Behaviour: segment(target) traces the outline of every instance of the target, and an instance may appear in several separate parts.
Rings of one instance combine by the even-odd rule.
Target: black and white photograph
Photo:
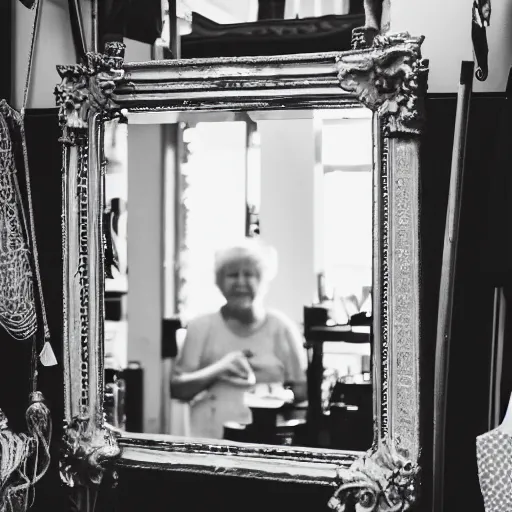
[[[512,311],[512,1],[406,0],[0,0],[0,289],[0,512],[162,512],[170,510],[377,512],[512,511]]]

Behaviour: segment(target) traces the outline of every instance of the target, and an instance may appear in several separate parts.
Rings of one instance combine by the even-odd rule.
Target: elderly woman
[[[171,384],[171,397],[190,402],[191,408],[191,436],[219,439],[223,438],[223,425],[230,420],[248,425],[252,420],[250,409],[245,405],[244,396],[256,383],[281,384],[292,389],[296,401],[306,400],[306,381],[303,340],[297,326],[281,313],[265,310],[263,299],[269,283],[276,273],[277,257],[275,250],[252,239],[246,239],[239,245],[217,252],[215,259],[216,284],[225,298],[225,303],[219,311],[196,318],[189,323],[185,342],[177,364]]]

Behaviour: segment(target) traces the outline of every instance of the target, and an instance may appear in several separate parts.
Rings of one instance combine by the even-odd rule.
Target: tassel
[[[31,505],[29,498],[32,490],[32,502],[34,485],[38,482],[47,471],[50,461],[50,443],[52,432],[52,426],[50,412],[44,403],[44,396],[39,392],[31,393],[31,403],[26,413],[26,418],[29,434],[15,434],[8,428],[7,419],[0,409],[0,512],[26,512]]]
[[[8,428],[6,417],[0,409],[0,449],[1,453],[0,462],[0,512],[22,512],[26,509],[27,497],[25,492],[28,487],[27,483],[29,480],[26,475],[25,466],[27,460],[30,456],[31,448],[31,439],[24,434],[16,435]]]
[[[46,367],[53,366],[57,365],[58,363],[50,343],[46,341],[42,350],[39,356],[42,365]]]

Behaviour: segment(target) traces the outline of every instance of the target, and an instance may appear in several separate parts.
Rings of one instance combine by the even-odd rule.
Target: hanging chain
[[[35,11],[34,18],[32,25],[28,60],[28,64],[26,78],[24,88],[23,102],[22,106],[21,111],[22,118],[24,118],[25,111],[28,101],[30,86],[33,64],[35,46],[39,24],[41,11],[42,0],[35,0],[35,2],[31,9]]]
[[[21,122],[20,126],[24,167],[27,193],[27,201],[29,217],[29,225],[34,264],[35,274],[40,303],[43,325],[45,342],[49,342],[50,336],[42,285],[39,263],[39,257],[37,245],[31,189],[30,176],[28,161],[28,153],[26,141],[25,126],[25,111],[28,103],[36,42],[41,16],[41,12],[42,0],[36,0],[32,8],[35,11],[31,34],[26,78],[24,87],[23,102],[21,110]],[[37,341],[34,335],[32,357],[32,372],[33,378],[32,382],[33,392],[37,387]]]
[[[23,119],[22,117],[21,133],[22,137],[23,155],[26,179],[27,197],[29,216],[30,236],[32,240],[32,246],[37,285],[40,298],[40,303],[43,320],[44,334],[45,341],[48,341],[50,337],[50,333],[47,320],[46,310],[43,293],[42,286],[39,263],[39,258],[36,239],[34,217],[32,201],[29,171],[28,164],[28,156]]]
[[[38,389],[38,364],[37,341],[35,333],[32,338],[31,363],[31,389],[34,394]]]

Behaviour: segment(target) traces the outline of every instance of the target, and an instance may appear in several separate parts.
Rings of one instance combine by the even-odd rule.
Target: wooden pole
[[[70,17],[71,31],[78,63],[85,63],[86,59],[87,46],[86,41],[81,8],[80,4],[80,0],[68,0],[68,5]]]
[[[501,419],[501,383],[503,372],[503,358],[505,338],[506,312],[506,299],[503,286],[499,287],[495,287],[493,315],[493,328],[491,344],[491,365],[489,377],[489,397],[488,424],[487,429],[491,430],[499,426]]]
[[[449,361],[456,262],[464,168],[464,161],[466,150],[466,141],[474,66],[473,61],[462,61],[460,80],[458,92],[450,182],[445,232],[439,298],[437,334],[436,341],[434,390],[434,442],[433,465],[433,512],[443,512],[444,490],[445,440],[446,415]]]

